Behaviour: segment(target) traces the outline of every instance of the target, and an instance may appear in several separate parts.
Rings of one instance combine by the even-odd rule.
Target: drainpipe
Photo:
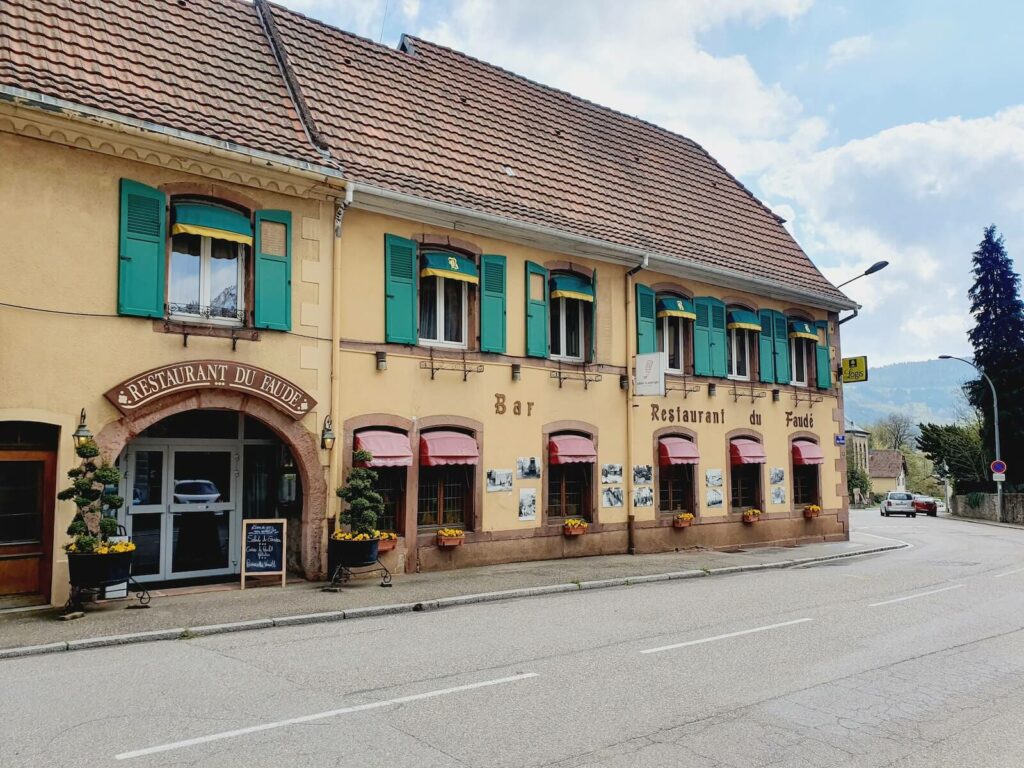
[[[644,255],[642,261],[625,273],[626,339],[627,390],[626,397],[626,464],[624,471],[626,486],[626,498],[628,543],[627,550],[628,554],[635,554],[634,528],[635,518],[632,501],[633,497],[633,424],[634,420],[633,411],[637,406],[634,402],[633,361],[636,354],[636,321],[634,301],[633,275],[648,267],[649,257]]]
[[[331,319],[331,366],[330,389],[330,413],[339,431],[339,439],[335,446],[342,445],[342,450],[333,450],[328,457],[328,496],[325,522],[329,523],[334,516],[335,498],[333,491],[340,483],[341,468],[343,461],[344,436],[342,433],[340,384],[341,362],[340,340],[342,331],[341,323],[342,267],[342,252],[341,245],[342,223],[345,212],[352,202],[355,190],[355,182],[346,181],[343,201],[335,203],[333,234],[332,264]],[[325,570],[325,564],[321,562],[322,570]]]

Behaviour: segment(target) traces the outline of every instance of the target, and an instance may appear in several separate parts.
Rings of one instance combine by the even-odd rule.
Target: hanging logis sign
[[[316,401],[306,392],[287,380],[264,369],[231,361],[213,360],[200,360],[167,365],[144,372],[119,384],[105,393],[106,398],[123,414],[128,415],[160,398],[183,391],[201,389],[221,389],[232,390],[259,397],[295,419],[300,419],[316,406]]]

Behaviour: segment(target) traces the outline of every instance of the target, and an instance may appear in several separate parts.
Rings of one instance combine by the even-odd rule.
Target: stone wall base
[[[1024,524],[1024,494],[1004,494],[1002,515],[996,507],[996,494],[954,495],[951,502],[953,516],[1017,524]],[[971,506],[968,500],[972,497],[978,502],[978,506]]]

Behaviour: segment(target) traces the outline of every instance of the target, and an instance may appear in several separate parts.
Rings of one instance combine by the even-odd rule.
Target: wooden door
[[[16,451],[0,451],[0,596],[37,594],[48,600],[50,591],[55,499],[55,476],[56,454],[51,451]]]

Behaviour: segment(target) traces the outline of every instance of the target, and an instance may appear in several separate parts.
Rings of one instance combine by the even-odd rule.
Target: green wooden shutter
[[[166,245],[166,196],[159,190],[128,179],[120,179],[119,270],[118,314],[158,318],[164,316]]]
[[[776,374],[775,365],[776,348],[774,341],[774,313],[770,310],[760,310],[758,314],[761,326],[761,330],[759,334],[759,378],[762,383],[774,383]]]
[[[254,269],[255,304],[254,327],[287,331],[291,329],[291,212],[278,210],[262,210],[255,213]]]
[[[694,374],[701,376],[713,376],[711,358],[711,312],[708,298],[696,298],[694,304],[696,317],[693,328]]]
[[[596,344],[597,322],[597,308],[598,304],[597,289],[597,271],[595,268],[591,281],[594,294],[594,301],[590,303],[590,333],[588,355],[587,360],[591,363],[596,362]]]
[[[727,350],[728,338],[726,328],[726,307],[722,302],[716,299],[708,299],[710,310],[711,375],[724,378],[727,374]]]
[[[415,241],[388,234],[385,237],[385,309],[386,341],[405,344],[415,344],[418,338],[417,333],[418,298],[417,249]]]
[[[816,363],[817,387],[823,389],[829,389],[832,385],[832,379],[831,362],[829,348],[829,334],[827,321],[816,321],[815,326],[819,331],[819,339],[822,329],[824,332],[825,344],[823,345],[819,342],[816,346]]]
[[[791,374],[790,345],[788,335],[788,320],[781,312],[773,312],[774,326],[774,337],[776,374],[775,383],[788,384],[791,380]]]
[[[645,285],[637,283],[635,287],[636,293],[637,354],[647,354],[657,352],[657,333],[656,300],[655,292]]]
[[[525,265],[526,336],[526,356],[546,358],[548,354],[548,296],[549,292],[548,283],[548,270],[532,262],[527,261]],[[532,276],[539,276],[540,291],[538,296],[531,296],[531,281],[537,279]]]
[[[482,255],[481,260],[481,277],[480,284],[481,310],[480,347],[482,351],[501,353],[506,352],[506,257],[499,255]]]

